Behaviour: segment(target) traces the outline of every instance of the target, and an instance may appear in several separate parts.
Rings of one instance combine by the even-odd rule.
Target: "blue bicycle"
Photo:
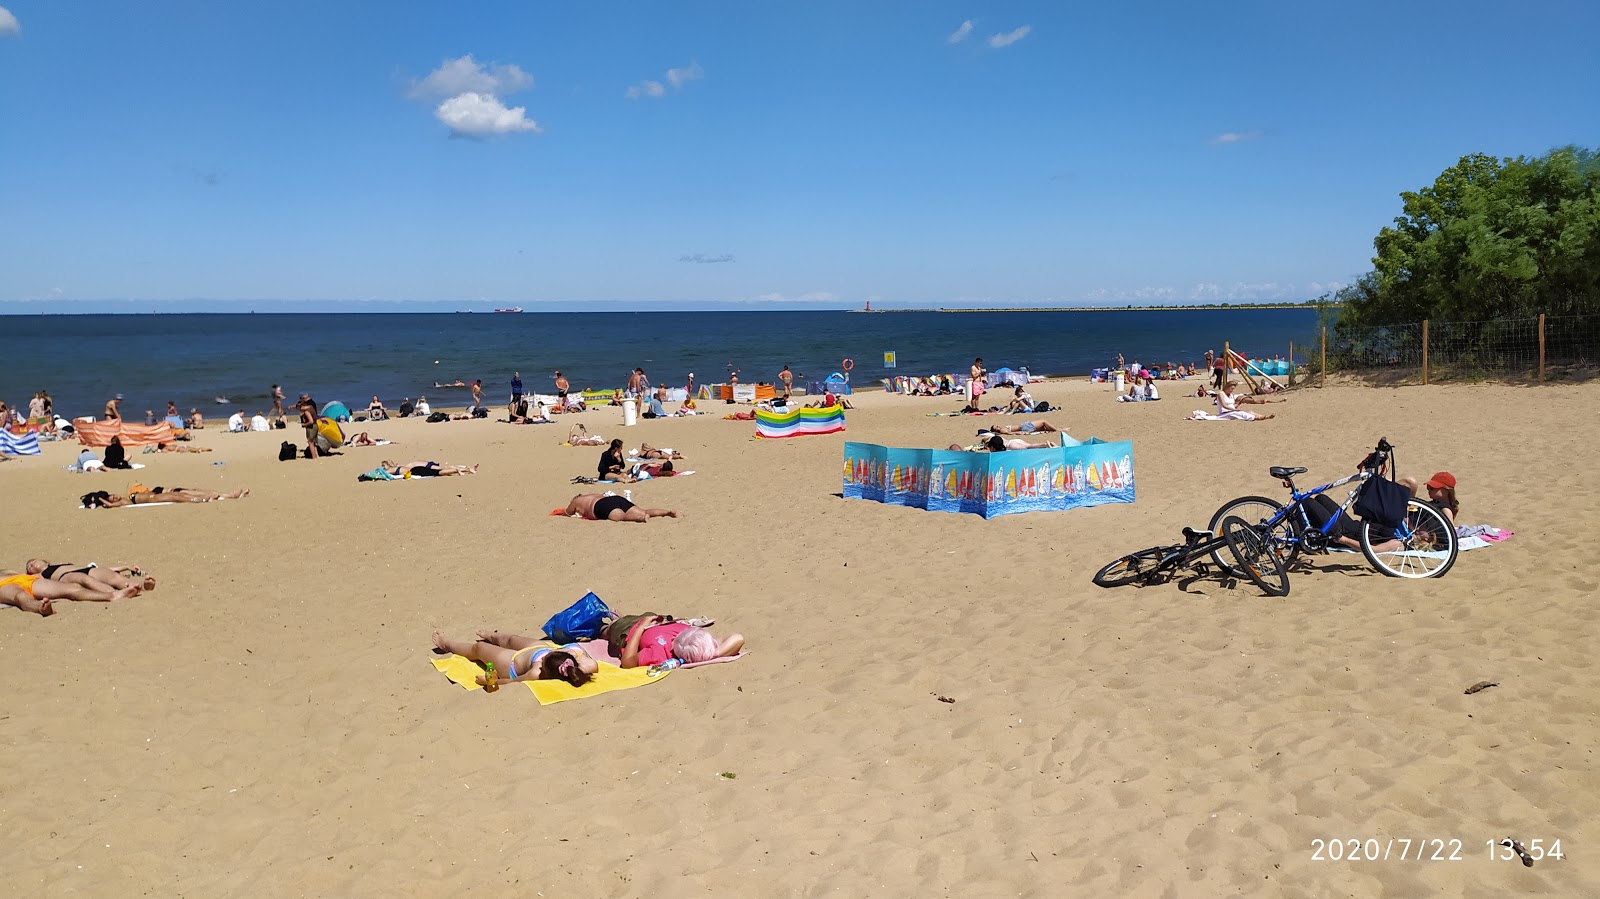
[[[1287,505],[1263,496],[1245,496],[1224,504],[1211,519],[1210,528],[1216,532],[1231,515],[1251,524],[1278,556],[1285,569],[1290,568],[1301,553],[1325,553],[1335,546],[1359,547],[1367,561],[1386,576],[1419,579],[1441,577],[1452,567],[1460,550],[1454,527],[1434,506],[1415,498],[1407,498],[1402,515],[1398,511],[1388,523],[1359,520],[1350,509],[1364,490],[1378,490],[1372,483],[1391,462],[1394,448],[1386,439],[1380,439],[1375,450],[1359,465],[1357,473],[1306,491],[1296,490],[1293,477],[1309,469],[1272,466],[1268,473],[1289,489],[1291,501]],[[1323,493],[1351,483],[1357,483],[1343,504],[1336,504]],[[1220,553],[1212,553],[1214,563],[1237,578],[1247,576]]]

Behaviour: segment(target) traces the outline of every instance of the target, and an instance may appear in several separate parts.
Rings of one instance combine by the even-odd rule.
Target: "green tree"
[[[1568,146],[1537,158],[1497,158],[1481,155],[1467,156],[1441,174],[1430,187],[1401,194],[1403,214],[1375,237],[1374,271],[1340,292],[1342,325],[1367,326],[1434,319],[1481,321],[1539,314],[1570,315],[1600,313],[1600,160],[1593,151]]]

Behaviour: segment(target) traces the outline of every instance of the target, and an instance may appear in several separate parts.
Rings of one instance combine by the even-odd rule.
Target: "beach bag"
[[[1410,495],[1409,489],[1395,481],[1380,477],[1373,477],[1366,482],[1353,506],[1353,511],[1363,520],[1392,530],[1403,524]]]
[[[616,616],[596,594],[589,592],[577,602],[553,616],[543,625],[543,631],[553,642],[568,643],[578,639],[596,639],[600,636],[602,627]]]
[[[1051,405],[1046,401],[1041,401],[1037,403],[1032,411],[1036,413],[1041,413],[1051,411]]]
[[[278,461],[286,461],[295,459],[297,452],[297,448],[288,441],[283,441],[278,454]]]
[[[489,413],[488,409],[484,407],[476,407],[472,410],[471,414],[474,419],[484,419],[488,417]]]
[[[426,419],[427,422],[432,423],[436,423],[446,421],[449,417],[447,413],[441,412],[432,412]]]

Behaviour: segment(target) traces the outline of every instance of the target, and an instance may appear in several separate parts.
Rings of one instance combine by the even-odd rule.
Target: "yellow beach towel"
[[[574,687],[559,680],[530,680],[517,682],[528,687],[542,706],[618,690],[634,688],[665,679],[672,671],[651,678],[646,668],[623,669],[602,660],[596,675],[582,687]],[[480,691],[484,689],[474,680],[485,672],[480,666],[467,658],[454,654],[432,660],[433,666],[454,682],[470,691]],[[509,684],[501,689],[514,689],[518,684]],[[557,644],[547,643],[543,645],[559,648]]]

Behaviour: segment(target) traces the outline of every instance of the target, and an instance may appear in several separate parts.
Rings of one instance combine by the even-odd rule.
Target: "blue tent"
[[[339,401],[332,401],[323,406],[321,412],[321,416],[333,419],[336,421],[350,421],[352,417],[349,409],[346,405]]]
[[[838,395],[848,395],[852,392],[847,377],[843,374],[839,372],[834,372],[825,380],[823,385],[827,391],[830,391]]]

